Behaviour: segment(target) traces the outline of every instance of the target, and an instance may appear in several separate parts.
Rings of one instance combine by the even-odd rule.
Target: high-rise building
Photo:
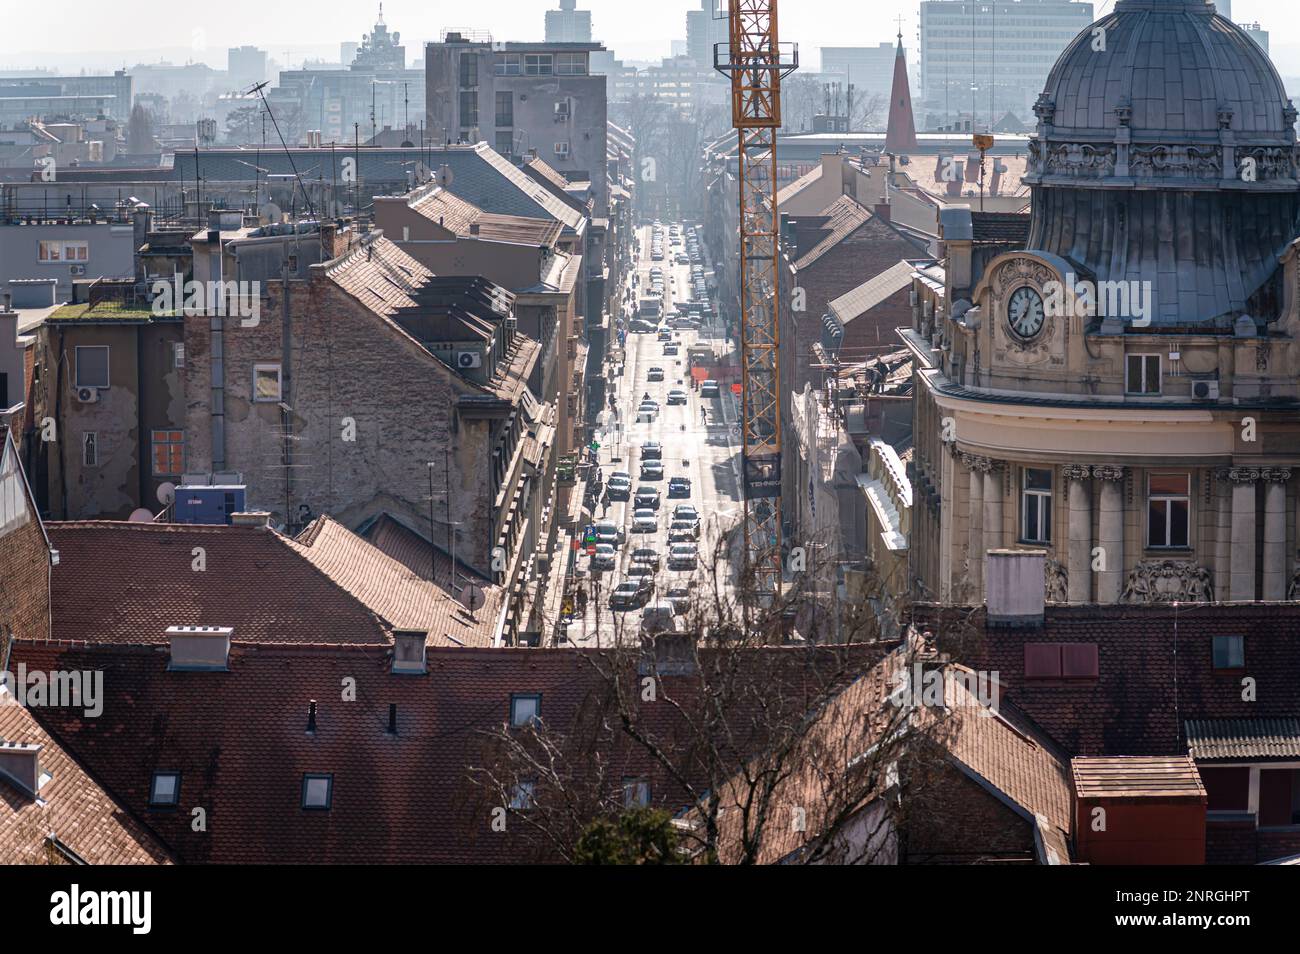
[[[895,44],[885,42],[876,47],[821,47],[821,71],[825,74],[838,74],[845,77],[845,82],[854,84],[855,98],[879,96],[885,97],[890,93],[896,58]]]
[[[228,48],[228,84],[231,89],[246,89],[254,84],[264,82],[267,78],[267,52],[252,46],[244,46],[236,48]]]
[[[687,11],[687,55],[699,65],[711,69],[714,61],[714,49],[716,44],[727,44],[729,40],[729,30],[725,3],[720,0],[700,0],[700,9]]]
[[[1260,24],[1257,22],[1249,24],[1238,24],[1241,30],[1258,44],[1265,53],[1269,53],[1269,32],[1263,29]]]
[[[576,0],[559,0],[559,9],[545,11],[545,42],[550,43],[592,43],[591,11],[576,9]]]
[[[1033,103],[1059,53],[1093,20],[1093,3],[1068,0],[922,0],[920,7],[921,53],[921,100],[927,128],[960,116],[973,116],[976,126],[994,126],[1009,110],[1022,121],[1031,117]]]

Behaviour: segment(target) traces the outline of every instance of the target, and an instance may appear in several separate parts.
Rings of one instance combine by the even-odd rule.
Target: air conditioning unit
[[[86,268],[84,265],[74,264],[70,266],[70,274],[74,276],[84,276],[86,273]]]
[[[479,352],[467,351],[461,351],[456,353],[456,367],[460,369],[477,369],[482,367],[482,356]]]
[[[80,403],[88,404],[97,402],[99,397],[99,389],[92,387],[78,387],[75,392],[76,400]]]
[[[554,144],[554,152],[557,157],[564,158],[568,157],[570,150],[569,143],[567,142],[558,142]]]
[[[1217,401],[1219,398],[1219,381],[1195,381],[1192,385],[1192,397],[1196,400],[1212,400]]]
[[[569,102],[566,100],[555,103],[554,116],[556,122],[567,122],[570,116],[570,109]]]

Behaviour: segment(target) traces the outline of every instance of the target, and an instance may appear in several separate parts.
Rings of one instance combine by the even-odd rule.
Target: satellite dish
[[[484,605],[486,600],[484,590],[480,587],[474,584],[467,584],[461,589],[459,597],[460,601],[464,607],[472,613],[476,611]]]
[[[159,485],[156,494],[158,501],[165,505],[169,505],[175,501],[175,485],[170,482],[164,482]]]
[[[272,202],[267,202],[260,206],[258,210],[259,217],[266,219],[271,224],[279,223],[283,217],[283,213],[279,206]]]
[[[445,188],[449,188],[454,180],[454,174],[450,166],[444,164],[439,169],[437,177],[438,184]]]
[[[151,511],[145,508],[140,508],[133,511],[128,518],[128,522],[148,523],[153,521],[154,517]]]

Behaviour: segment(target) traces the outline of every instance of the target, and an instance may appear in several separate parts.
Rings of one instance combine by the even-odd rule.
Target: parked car
[[[596,538],[598,547],[602,545],[618,546],[625,542],[625,531],[615,523],[606,521],[595,524]]]
[[[669,479],[668,490],[669,497],[690,497],[691,493],[691,482],[688,477],[680,476],[676,476]]]
[[[632,609],[641,607],[647,604],[653,594],[653,582],[647,579],[633,581],[623,581],[610,593],[609,604],[612,609]]]
[[[657,488],[647,485],[642,485],[637,488],[634,504],[637,509],[646,508],[654,510],[658,510],[660,503],[660,493]]]
[[[617,556],[617,551],[613,545],[606,543],[598,543],[595,552],[590,559],[590,569],[594,571],[607,571],[615,569]]]
[[[673,545],[670,551],[667,564],[670,569],[685,570],[695,569],[698,565],[698,550],[694,544],[680,543]]]
[[[633,565],[648,565],[657,570],[660,565],[660,555],[655,549],[648,547],[642,547],[634,550],[631,557],[631,561]]]

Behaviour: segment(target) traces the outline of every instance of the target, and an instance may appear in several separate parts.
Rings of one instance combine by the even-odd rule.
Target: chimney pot
[[[314,699],[309,700],[307,726],[306,732],[310,733],[315,732],[317,727],[317,701]]]
[[[397,734],[397,705],[394,703],[390,703],[388,713],[388,733],[393,735]]]

